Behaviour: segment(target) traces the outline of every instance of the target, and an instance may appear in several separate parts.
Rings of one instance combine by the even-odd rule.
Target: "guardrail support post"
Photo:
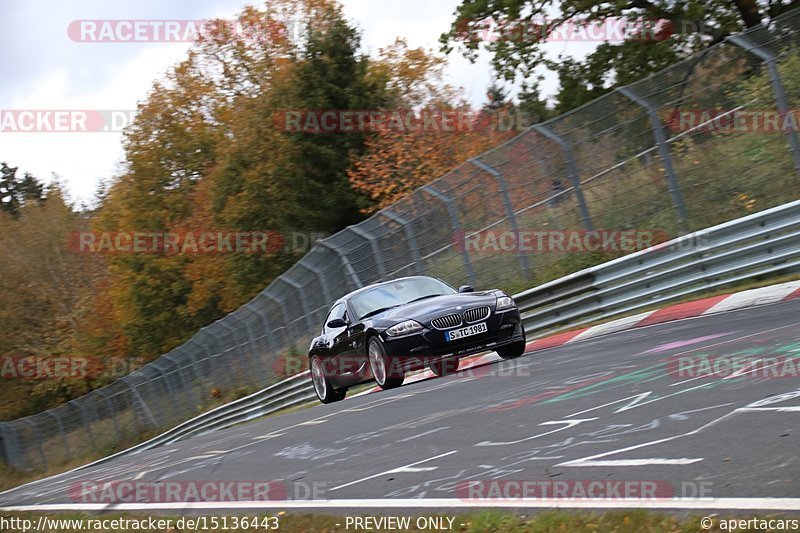
[[[496,179],[502,196],[507,218],[516,237],[519,243],[519,228],[517,222],[515,213],[509,195],[507,185],[504,178],[500,172],[493,167],[487,164],[476,157],[469,161],[476,166],[490,174]],[[518,253],[520,266],[525,277],[530,279],[530,270],[527,256],[519,246]],[[582,201],[582,194],[580,198]]]
[[[565,139],[550,129],[540,124],[537,124],[530,127],[535,131],[554,142],[560,146],[564,154],[568,175],[569,175],[584,225],[587,231],[593,231],[594,227],[582,189],[578,170],[571,144]]]
[[[638,105],[644,108],[648,114],[659,152],[667,177],[668,185],[674,206],[678,216],[679,225],[682,233],[685,234],[689,232],[688,221],[688,217],[681,191],[672,162],[671,156],[664,131],[664,127],[655,107],[649,101],[633,92],[629,87],[619,87],[618,91]]]
[[[409,221],[399,215],[388,209],[383,209],[380,213],[401,225],[408,241],[411,254],[417,274],[421,275],[425,275],[425,270],[423,261],[421,259],[417,242]]]
[[[756,56],[766,63],[769,74],[778,112],[783,122],[783,120],[790,111],[785,92],[777,66],[776,57],[770,52],[764,48],[759,46],[744,35],[732,35],[727,40],[739,47]],[[784,132],[789,143],[795,169],[800,178],[800,143],[798,140],[796,125],[794,121],[787,121],[792,123],[789,128],[784,128]]]
[[[463,243],[463,240],[465,236],[459,220],[457,208],[453,203],[453,198],[437,190],[430,185],[426,185],[420,189],[427,192],[445,204],[450,220],[452,229],[455,235],[460,237],[462,241],[462,248],[461,253],[464,266],[470,284],[474,286],[476,282],[476,278],[475,274],[469,253]]]

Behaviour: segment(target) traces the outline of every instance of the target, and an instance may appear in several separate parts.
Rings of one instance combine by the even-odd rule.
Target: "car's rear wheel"
[[[322,360],[317,356],[312,356],[310,363],[310,369],[313,386],[316,394],[321,403],[326,404],[339,401],[345,398],[347,390],[346,388],[340,389],[334,389],[328,379],[325,375]]]
[[[522,341],[500,347],[496,351],[499,356],[503,359],[514,359],[519,357],[525,353],[526,345],[526,341]]]
[[[368,347],[368,356],[371,372],[373,377],[379,386],[383,389],[389,389],[401,386],[404,380],[404,373],[403,369],[396,365],[392,365],[390,360],[387,356],[383,345],[378,337],[372,337],[369,342]]]
[[[430,364],[429,367],[434,374],[439,377],[447,375],[451,375],[457,373],[459,367],[460,359],[456,358],[451,358],[447,359],[442,359]]]

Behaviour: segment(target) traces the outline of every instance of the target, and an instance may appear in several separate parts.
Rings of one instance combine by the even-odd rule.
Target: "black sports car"
[[[437,376],[457,372],[460,357],[492,349],[505,359],[518,357],[524,353],[526,342],[519,311],[511,297],[497,289],[475,292],[468,286],[462,286],[458,291],[435,277],[413,276],[375,284],[349,293],[335,302],[327,315],[321,334],[312,341],[309,352],[309,365],[315,392],[323,404],[344,399],[348,387],[373,379],[384,389],[401,386],[407,372],[428,366]]]

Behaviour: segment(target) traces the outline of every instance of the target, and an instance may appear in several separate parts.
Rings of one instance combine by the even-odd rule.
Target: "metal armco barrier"
[[[800,200],[681,237],[648,250],[642,250],[616,260],[572,274],[513,296],[521,310],[527,333],[537,335],[547,332],[613,318],[750,278],[800,270]]]
[[[792,10],[740,35],[732,37],[644,79],[540,124],[529,125],[517,117],[518,135],[469,160],[359,223],[317,242],[305,256],[242,307],[202,329],[184,343],[124,377],[51,410],[0,424],[0,456],[12,469],[39,471],[110,455],[156,434],[178,438],[265,414],[261,407],[312,395],[313,391],[297,392],[282,377],[300,372],[306,350],[335,297],[377,281],[420,273],[438,277],[457,286],[467,282],[477,288],[500,287],[510,292],[535,287],[518,295],[528,330],[534,335],[628,313],[739,279],[792,269],[796,262],[795,203],[800,195],[800,143],[793,118],[800,106],[800,9]],[[617,231],[626,229],[657,232],[680,240],[655,251],[641,252],[606,263],[623,252],[584,253],[521,249],[495,250],[466,246],[467,238],[539,232]],[[271,385],[275,387],[200,416],[217,398],[259,390]],[[777,129],[765,128],[767,115],[781,123]],[[270,390],[285,400],[259,396]]]

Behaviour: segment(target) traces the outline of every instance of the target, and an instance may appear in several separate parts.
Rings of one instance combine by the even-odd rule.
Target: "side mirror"
[[[331,320],[327,323],[327,327],[332,329],[346,327],[347,323],[344,319],[340,318],[336,318]]]
[[[465,293],[474,292],[474,288],[471,286],[467,285],[463,285],[459,287],[458,292],[461,293]]]

